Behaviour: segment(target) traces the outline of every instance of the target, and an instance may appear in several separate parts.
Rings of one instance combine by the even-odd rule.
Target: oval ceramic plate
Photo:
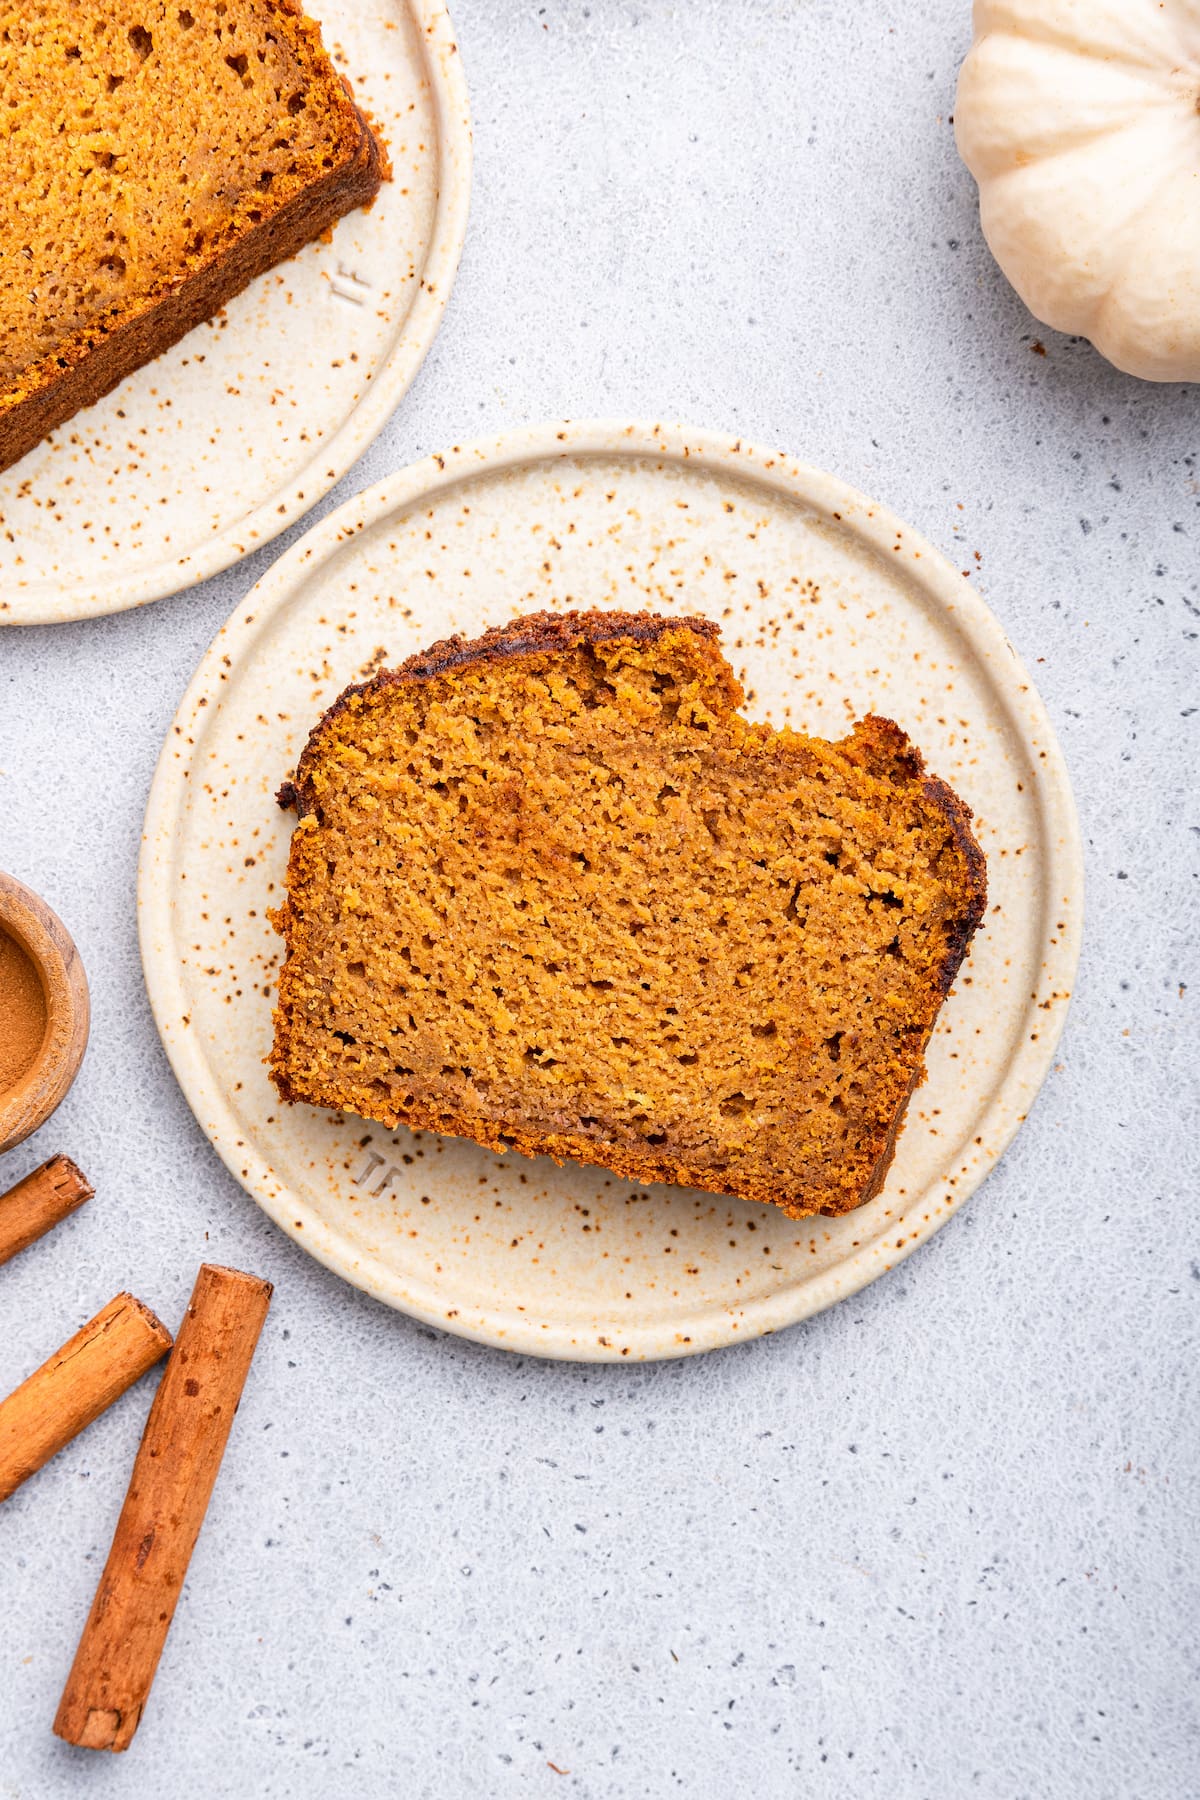
[[[1074,976],[1080,931],[1081,857],[1068,778],[1044,709],[999,626],[965,579],[913,531],[828,475],[705,433],[635,426],[562,425],[457,449],[414,466],[339,509],[279,560],[218,635],[189,688],[159,762],[149,804],[140,875],[141,942],[150,997],[165,1046],[198,1120],[233,1173],[276,1221],[323,1262],[377,1297],[439,1326],[510,1349],[578,1359],[660,1358],[697,1352],[787,1326],[852,1293],[910,1253],[964,1201],[1009,1142],[1050,1066]],[[898,719],[975,810],[992,886],[987,919],[930,1044],[928,1083],[915,1096],[885,1191],[853,1215],[795,1223],[774,1210],[684,1189],[639,1188],[595,1169],[493,1155],[471,1144],[280,1104],[265,1072],[279,944],[266,915],[280,900],[292,820],[273,800],[317,717],[347,683],[455,631],[474,635],[522,610],[585,605],[704,612],[722,623],[724,649],[746,687],[749,713],[835,737],[871,708]]]
[[[436,333],[453,282],[466,229],[472,138],[464,77],[444,0],[318,0],[324,43],[386,141],[394,173],[369,211],[357,210],[336,223],[329,243],[316,243],[257,279],[217,315],[68,422],[0,477],[0,624],[45,623],[110,613],[166,596],[207,578],[274,537],[322,497],[378,434],[413,378]]]

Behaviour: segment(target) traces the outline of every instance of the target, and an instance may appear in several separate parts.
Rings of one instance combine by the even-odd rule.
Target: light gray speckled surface
[[[861,1297],[793,1332],[691,1364],[584,1370],[506,1358],[411,1325],[329,1277],[271,1228],[217,1163],[173,1084],[142,991],[132,902],[141,813],[159,743],[200,650],[274,552],[174,601],[98,623],[0,636],[0,864],[41,890],[77,934],[94,986],[95,1034],[82,1077],[59,1116],[0,1169],[4,1184],[61,1146],[96,1180],[97,1200],[0,1275],[0,1392],[124,1284],[176,1320],[203,1255],[256,1269],[277,1282],[276,1300],[142,1731],[127,1758],[105,1761],[57,1744],[49,1725],[124,1490],[150,1390],[135,1391],[21,1492],[0,1517],[0,1795],[411,1796],[857,1796],[1179,1800],[1198,1791],[1195,1361],[1197,1304],[1195,749],[1200,613],[1200,409],[1195,391],[1143,387],[1033,325],[989,261],[947,119],[968,27],[966,0],[836,5],[830,0],[593,0],[590,6],[458,0],[456,18],[474,102],[478,166],[469,246],[444,332],[398,419],[341,486],[340,497],[444,442],[550,415],[665,415],[736,430],[824,465],[885,500],[968,566],[1038,678],[1073,769],[1088,855],[1089,919],[1081,982],[1056,1073],[1002,1168],[930,1247]]]

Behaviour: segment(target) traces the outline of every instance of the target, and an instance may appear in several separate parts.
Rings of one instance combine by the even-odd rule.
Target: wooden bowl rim
[[[0,927],[24,948],[38,971],[46,1001],[47,1023],[41,1047],[31,1066],[15,1087],[0,1095],[0,1153],[16,1146],[41,1125],[61,1103],[75,1078],[86,1048],[90,1024],[90,1000],[85,971],[75,943],[58,915],[30,887],[0,870]]]

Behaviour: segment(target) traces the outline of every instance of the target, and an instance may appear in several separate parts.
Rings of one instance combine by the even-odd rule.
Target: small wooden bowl
[[[89,1033],[90,1007],[86,976],[75,946],[60,918],[34,893],[13,877],[0,872],[0,927],[26,951],[40,977],[46,1004],[47,1022],[40,1050],[15,1085],[0,1093],[0,1153],[12,1148],[38,1128],[64,1099],[83,1058]]]

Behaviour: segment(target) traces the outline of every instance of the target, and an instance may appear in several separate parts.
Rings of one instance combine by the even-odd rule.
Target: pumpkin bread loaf
[[[319,29],[291,0],[25,0],[0,6],[0,247],[0,468],[7,467],[58,425],[207,318],[262,271],[295,252],[343,213],[372,199],[387,168],[385,155],[322,46]]]
[[[793,1217],[852,1210],[880,1188],[933,1024],[985,907],[985,869],[966,807],[935,777],[895,723],[870,716],[836,744],[741,718],[741,691],[708,620],[609,612],[528,615],[471,643],[454,638],[344,693],[316,727],[280,802],[297,806],[286,901],[276,920],[286,939],[270,1071],[283,1098],[470,1138],[486,1146],[594,1163],[640,1182],[680,1183],[778,1205]]]

